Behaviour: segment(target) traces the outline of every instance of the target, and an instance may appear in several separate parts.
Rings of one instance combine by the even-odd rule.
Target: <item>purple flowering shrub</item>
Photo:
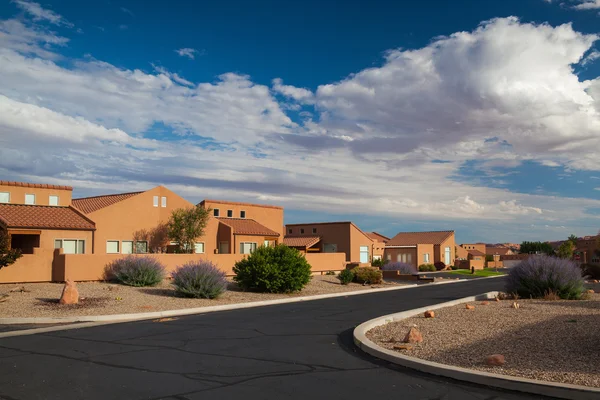
[[[542,298],[548,293],[554,293],[562,299],[579,299],[584,292],[584,280],[582,277],[581,269],[573,262],[570,260],[544,255],[530,257],[511,269],[507,278],[506,289],[507,293],[515,293],[524,298]]]
[[[416,274],[418,269],[414,266],[410,264],[401,262],[388,262],[388,263],[382,266],[381,269],[387,271],[399,271],[400,274]]]
[[[210,261],[191,261],[176,269],[172,274],[173,279],[172,283],[178,293],[186,297],[212,299],[217,297],[227,290],[228,283],[224,272],[219,269]]]
[[[126,257],[118,259],[108,264],[105,270],[105,278],[108,280],[115,280],[125,285],[138,287],[149,286],[155,286],[165,278],[166,274],[164,266],[157,260],[149,256],[142,257],[130,255]]]

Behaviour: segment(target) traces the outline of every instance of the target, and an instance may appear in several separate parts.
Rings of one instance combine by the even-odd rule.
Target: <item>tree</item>
[[[572,241],[568,240],[561,244],[557,250],[557,253],[558,257],[566,259],[570,259],[573,257],[573,253],[575,249],[575,246]]]
[[[168,244],[168,229],[167,224],[162,223],[151,229],[142,229],[137,231],[133,233],[133,238],[136,243],[136,253],[140,252],[142,251],[138,251],[137,242],[148,242],[148,247],[147,251],[151,253],[158,253],[163,252],[163,248],[165,248]]]
[[[539,241],[535,242],[523,241],[520,248],[520,253],[523,254],[538,253],[538,252],[549,255],[554,255],[554,250],[550,244],[546,242],[541,242]]]
[[[8,233],[5,229],[0,228],[0,269],[4,267],[8,266],[14,263],[18,259],[22,256],[21,250],[17,249],[10,249],[10,237]]]
[[[576,235],[572,234],[568,237],[568,239],[567,240],[572,243],[575,248],[577,246],[577,242],[579,238]]]
[[[167,224],[167,235],[169,239],[177,243],[175,252],[179,253],[193,253],[195,248],[196,239],[204,235],[204,229],[206,228],[210,215],[211,209],[206,209],[196,205],[195,207],[184,209],[183,208],[174,210]]]

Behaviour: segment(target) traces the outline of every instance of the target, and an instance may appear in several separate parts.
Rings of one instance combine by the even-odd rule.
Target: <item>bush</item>
[[[506,290],[509,293],[515,293],[524,298],[542,298],[548,293],[554,293],[562,299],[579,299],[584,291],[584,281],[582,277],[580,268],[572,261],[544,255],[530,257],[511,269],[508,275]]]
[[[331,276],[335,275],[335,272],[330,270],[331,271],[328,271],[324,274],[327,275]]]
[[[590,279],[600,279],[600,265],[598,264],[582,264],[581,267],[583,276],[587,277]]]
[[[175,287],[176,292],[186,297],[212,299],[217,297],[227,290],[227,282],[224,271],[219,270],[211,261],[191,261],[175,269],[172,275],[173,280],[172,283]]]
[[[444,270],[446,268],[446,264],[444,262],[440,261],[436,262],[435,261],[434,265],[437,271]]]
[[[337,277],[342,285],[347,285],[354,280],[354,274],[352,270],[346,269],[342,271],[341,271]]]
[[[157,260],[149,256],[141,257],[131,255],[126,257],[115,260],[106,267],[105,275],[108,280],[115,280],[125,285],[138,287],[149,286],[155,286],[165,278],[166,274],[164,266]]]
[[[419,271],[424,272],[429,272],[436,271],[436,269],[435,265],[431,264],[423,264],[419,266]]]
[[[382,282],[382,275],[381,270],[370,267],[357,267],[351,270],[352,274],[353,272],[355,282],[363,284],[378,284]]]
[[[415,274],[417,271],[416,267],[410,264],[401,262],[392,262],[394,263],[389,263],[383,266],[381,270],[392,271],[399,271],[400,274]]]
[[[459,269],[459,265],[452,265],[451,268],[453,270],[457,270]]]
[[[311,267],[308,263],[303,255],[297,250],[281,244],[273,247],[262,246],[258,248],[250,255],[246,258],[237,262],[232,270],[235,274],[234,280],[242,289],[262,292],[275,293],[286,293],[299,291],[311,280]]]
[[[373,259],[371,263],[371,266],[374,267],[379,267],[379,268],[383,267],[386,263],[387,260],[385,260],[382,258],[380,259]]]

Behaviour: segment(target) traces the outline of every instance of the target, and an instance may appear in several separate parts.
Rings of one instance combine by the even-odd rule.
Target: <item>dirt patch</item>
[[[519,308],[512,308],[514,300],[491,301],[486,306],[479,302],[471,302],[475,309],[466,309],[465,304],[435,310],[435,318],[426,318],[421,315],[372,329],[367,334],[368,338],[383,347],[410,356],[447,364],[489,372],[533,379],[595,387],[600,387],[600,364],[597,351],[600,340],[600,294],[593,294],[586,300],[574,301],[518,300]],[[399,345],[410,328],[416,325],[425,341],[412,345],[409,350],[393,349]],[[484,361],[486,357],[495,354],[505,355],[506,363],[502,366],[487,366]]]
[[[0,303],[0,318],[13,317],[59,317],[147,312],[220,305],[324,294],[367,290],[375,288],[396,287],[404,284],[396,282],[385,282],[379,285],[362,285],[352,283],[346,286],[340,284],[336,276],[325,275],[323,276],[314,276],[310,283],[299,293],[289,294],[269,294],[246,292],[241,291],[234,282],[230,282],[228,289],[220,298],[212,300],[204,299],[194,299],[178,297],[168,279],[154,287],[138,288],[102,282],[83,282],[77,284],[81,302],[76,305],[61,305],[57,303],[64,285],[56,283],[12,284],[0,284],[0,295],[5,294],[9,295],[6,301]]]

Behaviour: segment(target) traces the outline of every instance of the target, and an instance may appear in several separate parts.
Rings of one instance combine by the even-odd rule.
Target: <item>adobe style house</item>
[[[583,263],[596,264],[600,264],[600,249],[599,236],[585,236],[581,238],[578,238],[576,246],[574,253],[574,257],[575,261]]]
[[[434,231],[430,232],[403,232],[399,233],[388,241],[385,245],[385,259],[392,262],[402,262],[411,264],[417,266],[424,264],[432,264],[439,261],[443,262],[447,265],[452,265],[455,259],[455,235],[454,231]]]
[[[346,261],[354,263],[370,263],[374,257],[382,257],[383,242],[375,241],[353,223],[349,221],[342,222],[331,222],[296,224],[286,224],[286,233],[283,243],[287,245],[298,249],[303,252],[330,253],[342,252],[346,254]]]

